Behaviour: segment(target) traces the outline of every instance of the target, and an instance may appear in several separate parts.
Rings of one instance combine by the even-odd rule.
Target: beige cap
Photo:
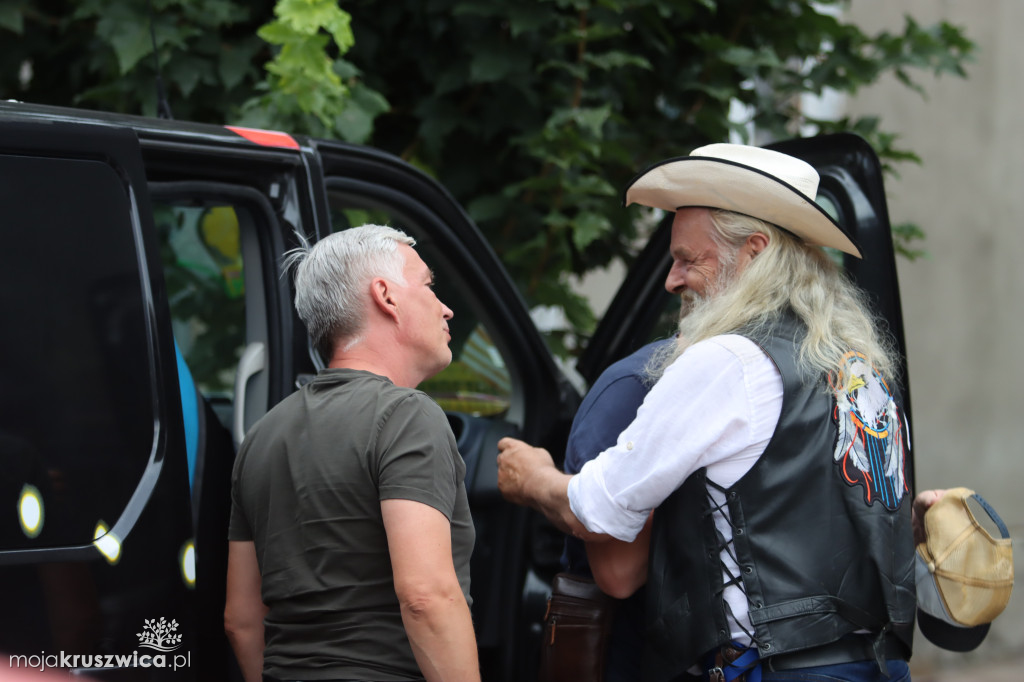
[[[918,590],[919,608],[932,616],[961,627],[971,627],[990,623],[1004,610],[1010,599],[1014,578],[1012,542],[1007,528],[991,506],[971,489],[955,488],[946,492],[942,498],[928,509],[923,519],[927,540],[917,547],[918,556],[927,572],[918,571]]]

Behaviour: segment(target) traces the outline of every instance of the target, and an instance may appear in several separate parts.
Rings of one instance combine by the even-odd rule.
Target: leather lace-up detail
[[[755,634],[736,618],[728,601],[724,600],[724,589],[735,585],[744,595],[751,610],[760,607],[753,603],[747,594],[742,577],[744,570],[750,571],[749,566],[745,569],[738,559],[733,538],[744,533],[743,528],[734,524],[729,513],[726,489],[710,480],[705,478],[707,504],[703,516],[723,520],[732,530],[732,538],[726,539],[716,523],[715,532],[717,542],[714,550],[720,558],[723,551],[728,554],[736,568],[735,575],[731,567],[720,560],[723,579],[721,590],[715,593],[715,597],[723,601],[728,622],[742,630],[749,639],[753,648],[759,646]],[[712,494],[711,487],[721,493],[723,501],[719,503]]]

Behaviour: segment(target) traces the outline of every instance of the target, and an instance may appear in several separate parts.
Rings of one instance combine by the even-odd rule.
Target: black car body
[[[559,453],[580,396],[555,363],[500,262],[461,207],[435,181],[398,159],[375,149],[263,131],[114,115],[0,102],[0,321],[0,540],[0,665],[62,668],[104,679],[238,679],[238,673],[222,629],[230,473],[236,447],[255,420],[319,369],[320,362],[293,310],[290,279],[281,270],[282,255],[297,244],[296,232],[313,239],[361,222],[391,223],[416,237],[420,253],[437,274],[438,296],[452,308],[453,366],[422,387],[444,407],[458,439],[478,539],[471,564],[475,624],[486,680],[530,680],[549,578],[558,567],[561,537],[533,513],[506,503],[497,492],[494,456],[498,438],[511,434]],[[872,294],[901,346],[903,337],[892,247],[877,160],[859,137],[801,140],[784,149],[813,162],[822,172],[822,191],[865,248],[865,262],[849,262],[851,272]],[[666,226],[652,239],[579,364],[590,382],[606,365],[658,334],[671,299],[661,287],[668,264]]]

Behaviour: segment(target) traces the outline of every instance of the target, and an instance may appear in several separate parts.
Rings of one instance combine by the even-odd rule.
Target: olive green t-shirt
[[[464,485],[465,467],[446,417],[440,407],[421,391],[397,387],[384,377],[358,370],[328,369],[266,414],[247,434],[234,465],[229,539],[254,542],[262,578],[262,594],[269,611],[265,620],[265,672],[280,679],[362,679],[389,682],[422,678],[405,632],[395,591],[380,503],[387,498],[415,500],[441,511],[450,520],[453,562],[461,587],[469,602],[469,562],[475,537]]]

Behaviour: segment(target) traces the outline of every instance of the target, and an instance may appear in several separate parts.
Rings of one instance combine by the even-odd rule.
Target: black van
[[[0,669],[32,666],[111,680],[240,679],[222,628],[230,473],[235,450],[251,424],[323,366],[293,311],[291,282],[281,271],[281,255],[296,244],[296,231],[314,239],[365,221],[394,225],[416,237],[422,258],[436,271],[438,295],[452,310],[453,365],[421,387],[444,406],[467,464],[467,485],[478,536],[472,564],[475,626],[486,680],[531,680],[550,576],[557,570],[561,537],[534,514],[503,501],[496,489],[496,441],[512,434],[560,453],[580,394],[552,358],[516,289],[466,213],[440,185],[398,158],[371,148],[235,127],[204,125],[5,102],[0,103],[0,550]],[[822,177],[819,200],[853,231],[868,257],[846,263],[867,290],[903,349],[903,333],[893,251],[878,161],[861,138],[842,135],[794,141],[777,147],[817,166]],[[661,287],[669,264],[665,225],[644,251],[576,368],[586,381],[651,338],[667,334],[673,300]]]

